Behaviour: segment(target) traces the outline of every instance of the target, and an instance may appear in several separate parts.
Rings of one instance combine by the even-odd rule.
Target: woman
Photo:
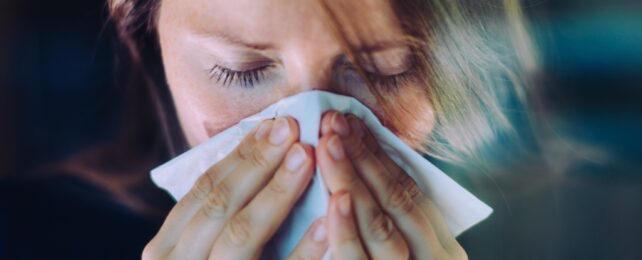
[[[432,22],[456,23],[456,16],[433,17],[427,13],[456,12],[459,6],[440,2],[339,1],[202,1],[187,3],[175,0],[167,0],[151,3],[150,24],[157,32],[167,80],[182,130],[191,147],[282,98],[305,90],[320,89],[354,96],[373,109],[386,125],[414,148],[440,149],[424,143],[438,120],[447,123],[444,107],[456,105],[459,111],[476,104],[450,104],[440,88],[453,87],[437,80],[441,77],[459,76],[440,71],[439,54],[430,51],[442,41],[458,39],[442,39]],[[332,196],[327,216],[313,225],[292,254],[293,258],[321,258],[328,246],[333,257],[344,259],[364,258],[395,259],[463,259],[467,255],[449,232],[436,209],[418,195],[412,181],[406,181],[400,168],[384,155],[358,119],[328,112],[322,120],[322,138],[315,152],[309,145],[298,143],[296,121],[285,118],[264,122],[237,147],[236,151],[206,172],[187,197],[178,202],[155,237],[146,247],[143,258],[237,259],[258,257],[309,181],[316,160]],[[457,144],[462,138],[447,141],[456,148],[473,149],[469,143]],[[480,105],[489,113],[501,115],[493,105],[485,103]],[[480,93],[480,103],[492,93]],[[485,134],[483,125],[474,129]],[[116,11],[120,2],[114,1],[112,6]],[[372,140],[369,146],[361,140]],[[499,124],[508,124],[500,117]]]
[[[387,0],[233,1],[109,0],[109,8],[130,64],[130,110],[125,126],[129,129],[120,146],[94,157],[94,163],[75,164],[71,171],[94,173],[108,162],[118,162],[126,168],[141,172],[179,152],[199,144],[242,119],[283,98],[304,91],[318,89],[355,97],[371,108],[382,122],[410,146],[431,156],[457,163],[468,161],[499,137],[510,136],[512,129],[508,115],[501,108],[512,94],[523,98],[521,74],[535,67],[524,31],[518,1]],[[280,118],[263,122],[246,137],[233,153],[204,173],[190,193],[173,207],[159,230],[142,252],[144,259],[236,259],[257,258],[310,180],[315,163],[320,166],[323,178],[332,195],[327,215],[312,225],[292,254],[292,258],[321,258],[328,249],[334,258],[417,259],[465,259],[467,254],[448,230],[437,209],[418,192],[413,182],[378,147],[366,128],[354,117],[332,112],[323,115],[320,145],[315,149],[298,141],[298,125],[292,118]],[[127,206],[145,208],[139,198],[116,192]],[[137,102],[141,96],[151,97],[149,104]],[[165,147],[158,147],[158,136],[162,136]]]

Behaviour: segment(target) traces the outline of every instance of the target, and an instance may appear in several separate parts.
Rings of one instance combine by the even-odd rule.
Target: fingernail
[[[344,116],[338,113],[333,113],[332,120],[332,129],[339,135],[343,137],[347,137],[349,135],[350,131],[348,124]]]
[[[318,242],[321,242],[325,240],[327,235],[327,234],[324,221],[323,220],[319,222],[313,235],[313,239]]]
[[[351,205],[350,196],[348,192],[340,197],[338,203],[339,208],[339,212],[342,216],[347,217],[350,215],[351,207]]]
[[[295,171],[299,169],[303,164],[305,161],[305,152],[301,146],[297,144],[295,144],[288,153],[286,159],[286,168],[291,171]]]
[[[274,145],[280,145],[284,143],[287,139],[290,134],[289,124],[288,123],[287,119],[283,118],[278,118],[275,122],[269,137],[269,142]]]
[[[331,121],[332,123],[332,116],[326,116],[326,114],[324,114],[322,118],[320,132],[320,136],[328,134],[331,132],[332,128]]]
[[[270,129],[272,125],[272,122],[270,121],[265,121],[261,123],[258,129],[255,134],[255,139],[258,140],[262,139],[267,133]]]
[[[328,141],[328,148],[331,155],[335,160],[340,160],[344,158],[345,157],[345,153],[343,147],[339,138],[335,135],[333,135]]]
[[[360,122],[358,118],[354,116],[349,116],[348,118],[348,122],[353,133],[359,138],[364,136],[364,131]]]

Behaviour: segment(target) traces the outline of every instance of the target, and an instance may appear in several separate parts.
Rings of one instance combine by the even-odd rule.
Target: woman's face
[[[282,98],[301,92],[316,89],[352,96],[358,99],[375,112],[385,124],[391,116],[402,121],[407,118],[396,132],[403,140],[404,131],[412,129],[426,135],[432,130],[434,118],[424,86],[412,80],[413,66],[410,49],[403,41],[403,32],[388,0],[361,0],[327,1],[335,20],[340,22],[345,38],[359,56],[372,57],[361,66],[377,88],[398,88],[393,97],[394,104],[388,104],[388,113],[384,115],[383,104],[379,104],[346,56],[342,43],[326,13],[320,11],[318,0],[195,0],[189,1],[163,0],[159,11],[158,28],[165,70],[182,128],[190,145],[194,146]],[[407,111],[413,111],[413,117],[407,117]],[[417,123],[418,115],[423,119]]]

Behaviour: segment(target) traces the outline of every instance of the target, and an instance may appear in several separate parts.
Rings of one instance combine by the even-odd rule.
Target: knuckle
[[[272,196],[279,196],[285,194],[287,191],[287,187],[283,182],[281,178],[276,177],[269,182],[268,181],[267,189],[273,194],[275,194]]]
[[[348,149],[351,159],[358,162],[362,162],[367,160],[368,158],[369,160],[370,153],[369,149],[361,142],[353,142],[347,144]]]
[[[408,187],[407,192],[409,196],[412,200],[418,200],[422,198],[423,198],[423,194],[420,190],[417,185],[413,183],[409,185],[405,185],[403,186]]]
[[[251,163],[257,167],[263,168],[267,168],[270,164],[268,159],[266,155],[260,150],[259,149],[255,149],[254,151],[250,153],[250,157],[248,158]]]
[[[414,182],[411,177],[406,174],[404,174],[397,176],[397,178],[398,182],[405,186],[409,185],[414,184]]]
[[[245,141],[240,144],[236,150],[236,156],[239,160],[244,161],[249,160],[252,155],[252,154],[256,147],[255,146],[253,141]]]
[[[364,145],[368,148],[375,157],[387,156],[384,152],[384,151],[378,144],[374,139],[371,141],[364,141]]]
[[[356,172],[348,172],[344,174],[340,174],[338,179],[339,179],[341,183],[347,187],[357,187],[362,184],[360,184],[360,178],[358,177]]]
[[[206,173],[202,175],[198,178],[198,179],[192,190],[192,194],[196,200],[202,200],[206,198],[210,192],[212,188],[212,184],[213,185],[211,176],[208,176],[210,175]]]
[[[365,126],[365,124],[362,124],[362,128],[364,132],[364,134],[362,138],[363,142],[370,148],[374,150],[375,149],[379,147],[379,143],[378,142],[372,134],[368,127]]]
[[[388,240],[392,235],[394,231],[394,226],[391,219],[382,211],[379,209],[375,209],[373,218],[368,227],[370,233],[376,240],[383,241]]]
[[[228,225],[224,232],[224,239],[228,245],[234,246],[238,247],[246,245],[249,241],[250,237],[250,224],[247,217],[244,213],[240,212],[240,213],[234,216],[228,223]]]
[[[411,212],[415,205],[410,195],[406,191],[403,186],[396,183],[391,183],[391,187],[388,199],[386,204],[389,208],[393,209],[398,210],[403,214],[407,214]]]
[[[207,217],[212,218],[220,218],[226,215],[228,207],[230,194],[230,190],[228,186],[225,182],[220,182],[212,191],[209,195],[206,201],[203,205],[203,211]]]
[[[406,191],[409,195],[412,200],[417,199],[421,197],[422,193],[412,178],[406,174],[399,174],[398,178],[400,183],[402,187],[407,187]]]
[[[337,240],[339,245],[350,249],[353,249],[358,247],[361,246],[361,239],[359,233],[358,235],[358,230],[357,232],[345,231],[345,233],[338,237]]]

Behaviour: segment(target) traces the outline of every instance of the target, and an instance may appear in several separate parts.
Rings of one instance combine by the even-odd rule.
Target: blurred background
[[[462,235],[460,239],[472,259],[642,259],[642,1],[541,0],[527,2],[527,11],[543,63],[543,72],[540,83],[544,99],[555,133],[577,143],[589,144],[590,149],[577,151],[587,156],[582,163],[565,166],[564,174],[520,177],[519,173],[495,177],[491,192],[477,192],[497,210],[490,219]],[[121,102],[119,90],[114,87],[114,29],[105,23],[107,16],[104,0],[73,0],[51,1],[0,1],[0,178],[8,179],[31,172],[35,169],[114,137],[119,111],[113,109]],[[539,179],[536,185],[528,180]]]

